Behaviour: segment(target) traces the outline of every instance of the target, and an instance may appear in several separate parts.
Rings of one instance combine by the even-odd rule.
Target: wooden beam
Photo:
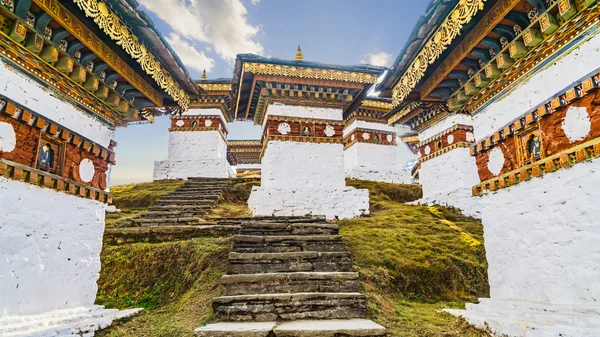
[[[471,52],[487,34],[491,32],[494,27],[503,20],[506,15],[523,0],[499,0],[494,6],[469,33],[465,38],[450,54],[440,65],[421,87],[421,99],[426,98],[449,73]]]
[[[257,80],[256,77],[254,77],[250,92],[249,93],[247,107],[245,115],[245,119],[248,119],[251,105],[252,103],[253,95],[255,88]]]
[[[47,13],[65,29],[107,64],[122,77],[142,93],[151,101],[158,106],[163,106],[163,96],[148,83],[123,60],[114,52],[96,35],[63,6],[58,0],[34,0],[34,3]]]
[[[337,87],[347,89],[364,89],[365,85],[360,83],[331,80],[314,79],[306,78],[291,77],[276,75],[266,75],[259,74],[255,75],[255,81],[276,82],[291,84],[295,84],[311,86],[316,86]]]

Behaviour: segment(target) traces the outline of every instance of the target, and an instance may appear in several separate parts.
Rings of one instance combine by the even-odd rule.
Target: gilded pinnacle
[[[295,59],[298,60],[303,60],[303,57],[302,52],[300,46],[298,46],[296,55]]]
[[[203,73],[201,79],[202,80],[206,80],[207,78],[206,70],[204,68]]]

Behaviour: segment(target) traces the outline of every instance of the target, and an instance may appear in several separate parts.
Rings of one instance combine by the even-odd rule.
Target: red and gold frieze
[[[597,88],[600,81],[600,74],[597,74],[542,105],[537,110],[528,113],[495,133],[471,149],[472,153],[475,157],[481,183],[472,188],[474,195],[480,195],[486,191],[510,186],[525,180],[551,172],[600,155],[600,92]]]
[[[27,168],[36,175],[44,172],[56,179],[68,180],[79,185],[100,190],[106,189],[108,166],[115,163],[115,156],[113,151],[103,147],[87,139],[60,125],[46,119],[42,116],[1,97],[0,102],[0,123],[9,124],[14,132],[16,143],[14,149],[4,152],[0,150],[0,159],[13,163],[20,167],[17,171]],[[84,159],[88,159],[93,166],[94,172],[89,181],[84,181],[79,175],[79,167]]]
[[[193,115],[189,116],[171,116],[171,127],[169,128],[169,132],[194,132],[215,131],[219,132],[224,140],[226,140],[228,132],[227,128],[221,117],[217,115]]]
[[[361,128],[356,128],[344,137],[345,149],[346,149],[357,143],[365,143],[381,145],[388,146],[396,146],[396,137],[395,133],[377,130]]]
[[[432,137],[423,141],[418,144],[419,149],[418,153],[420,157],[418,161],[423,162],[433,158],[457,148],[469,148],[474,142],[473,130],[472,126],[462,125],[456,125]]]
[[[268,116],[263,132],[263,137],[278,136],[294,136],[310,138],[338,139],[342,139],[344,123],[340,121],[336,121],[320,119],[301,118],[278,116]]]

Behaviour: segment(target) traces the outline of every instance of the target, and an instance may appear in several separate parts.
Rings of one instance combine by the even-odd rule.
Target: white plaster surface
[[[388,125],[384,123],[379,123],[359,120],[355,120],[350,124],[345,127],[343,131],[343,136],[346,136],[357,128],[369,129],[393,133],[396,134],[396,127]]]
[[[496,176],[500,173],[505,162],[505,158],[503,153],[501,149],[498,147],[494,147],[490,152],[489,156],[488,161],[487,167],[491,173],[495,176]]]
[[[410,173],[401,171],[398,165],[397,150],[395,146],[389,146],[376,144],[362,143],[356,143],[344,151],[344,165],[345,175],[347,178],[403,184],[407,184],[411,182]]]
[[[359,190],[345,185],[344,171],[343,144],[322,144],[302,142],[270,141],[263,157],[261,165],[261,186],[254,188],[248,202],[249,207],[254,215],[273,215],[277,216],[298,215],[323,215],[331,219],[337,217],[341,219],[356,217],[368,213],[369,205],[369,196],[367,190]]]
[[[562,90],[568,87],[585,76],[598,69],[600,62],[600,33],[596,35],[545,69],[532,76],[522,83],[513,87],[513,91],[503,98],[491,104],[485,109],[474,116],[473,121],[476,139],[483,139],[512,121],[550,99]]]
[[[221,118],[222,122],[226,124],[227,122],[224,115],[223,115],[221,110],[217,108],[207,108],[197,109],[199,108],[194,109],[192,108],[182,113],[182,116],[218,116]]]
[[[499,334],[503,333],[509,336],[600,336],[600,244],[599,208],[597,201],[600,197],[600,160],[596,159],[590,162],[581,163],[567,169],[563,169],[478,198],[484,229],[491,299],[485,299],[480,305],[468,305],[466,311],[456,312],[478,326],[487,323]]]
[[[458,148],[433,158],[422,163],[419,174],[420,182],[423,189],[423,198],[414,203],[436,204],[452,206],[458,208],[465,214],[470,216],[479,217],[479,210],[475,200],[472,196],[472,187],[479,182],[479,178],[475,159],[470,156],[469,148]]]
[[[0,255],[0,316],[13,315],[33,315],[55,310],[94,305],[100,266],[100,255],[104,227],[105,205],[99,202],[73,196],[55,191],[0,177]]]
[[[470,115],[462,114],[454,114],[448,116],[442,120],[419,133],[419,140],[422,141],[426,140],[456,125],[473,125]]]
[[[79,165],[79,171],[80,177],[82,181],[87,183],[91,181],[93,178],[95,173],[95,169],[93,164],[91,160],[86,158],[83,158]]]
[[[564,119],[562,124],[562,128],[568,138],[571,142],[575,142],[584,139],[589,133],[591,129],[591,124],[590,117],[587,111],[587,107],[577,107],[571,106],[567,111]]]
[[[185,131],[181,132],[170,132],[169,136],[168,159],[161,161],[156,161],[154,165],[153,180],[176,179],[184,179],[191,177],[227,178],[235,176],[235,172],[231,167],[226,158],[227,145],[218,131]]]
[[[107,126],[85,112],[79,109],[59,98],[55,97],[53,93],[36,82],[23,75],[12,70],[5,63],[0,61],[0,94],[1,94],[15,101],[53,121],[99,144],[104,147],[108,147],[110,142],[114,135],[114,130],[110,130]]]
[[[111,325],[113,321],[123,319],[139,313],[142,309],[131,309],[120,311],[113,309],[106,309],[102,306],[80,307],[71,309],[57,310],[38,315],[20,316],[10,316],[0,317],[0,336],[11,337],[92,337],[96,331],[103,329]]]
[[[16,135],[13,127],[10,123],[0,122],[0,152],[9,152],[13,151],[16,146]]]
[[[268,116],[274,115],[278,116],[282,116],[304,118],[326,119],[331,120],[339,121],[343,120],[342,114],[343,112],[341,109],[304,106],[287,105],[282,103],[270,103],[267,108],[267,110],[262,127],[264,128]]]

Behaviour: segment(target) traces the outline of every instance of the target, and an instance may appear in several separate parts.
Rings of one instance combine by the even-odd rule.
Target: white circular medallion
[[[181,127],[184,125],[184,121],[182,120],[177,120],[176,122],[176,126]]]
[[[10,152],[14,150],[16,146],[16,137],[13,126],[10,123],[0,122],[0,152]]]
[[[491,150],[488,159],[487,169],[495,176],[499,174],[501,171],[504,165],[505,159],[504,155],[501,149],[497,147],[496,147]]]
[[[472,142],[476,140],[475,139],[474,136],[472,132],[467,132],[466,135],[466,139],[468,142]]]
[[[82,181],[88,183],[93,179],[95,173],[95,169],[93,164],[91,160],[86,158],[80,162],[79,167],[79,174]]]
[[[425,154],[428,155],[430,154],[431,150],[430,146],[428,145],[427,145],[424,150]]]
[[[389,134],[386,136],[386,138],[388,142],[392,142],[393,138],[393,136]]]
[[[370,134],[368,133],[363,133],[362,135],[363,139],[367,140],[370,139]]]
[[[287,135],[291,130],[291,128],[289,124],[285,122],[283,122],[279,124],[277,130],[280,134],[285,135]]]
[[[451,133],[451,135],[448,135],[447,140],[448,144],[452,144],[454,141],[454,137]]]
[[[589,134],[591,127],[591,123],[589,115],[587,111],[586,107],[570,107],[567,111],[564,119],[562,124],[562,128],[565,134],[571,142],[582,140]]]
[[[353,133],[351,136],[351,140],[354,141],[355,140],[355,136]]]
[[[205,121],[205,125],[206,127],[210,127],[212,124],[213,123],[212,120],[208,119],[206,120]]]
[[[331,136],[335,135],[335,131],[333,127],[333,126],[328,124],[328,125],[325,126],[325,128],[324,132],[327,137],[333,137]]]

